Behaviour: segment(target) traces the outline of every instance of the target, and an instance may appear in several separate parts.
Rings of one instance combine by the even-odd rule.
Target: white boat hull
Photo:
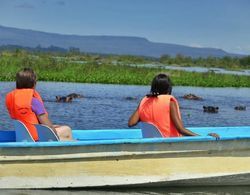
[[[152,143],[133,143],[93,145],[81,145],[80,142],[71,144],[73,146],[43,147],[21,147],[1,148],[0,165],[0,189],[32,189],[55,188],[93,187],[132,186],[178,186],[219,185],[250,185],[250,139],[244,140],[232,140],[197,142],[184,142],[170,143],[166,142]]]

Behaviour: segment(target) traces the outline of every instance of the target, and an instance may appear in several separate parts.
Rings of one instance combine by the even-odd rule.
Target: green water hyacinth
[[[101,59],[96,60],[92,57],[85,58],[84,63],[81,63],[69,57],[63,57],[59,60],[52,55],[48,54],[32,55],[26,53],[22,55],[15,55],[11,53],[1,54],[0,59],[0,81],[14,81],[16,72],[24,67],[30,67],[34,69],[38,76],[38,80],[43,81],[77,82],[86,83],[124,84],[131,85],[149,85],[153,77],[158,73],[163,72],[171,76],[174,85],[179,86],[189,86],[212,87],[250,87],[250,76],[243,76],[224,74],[219,74],[211,72],[204,73],[190,72],[182,71],[140,67],[132,67],[127,65],[121,61],[117,64],[112,63],[110,57],[105,60]]]

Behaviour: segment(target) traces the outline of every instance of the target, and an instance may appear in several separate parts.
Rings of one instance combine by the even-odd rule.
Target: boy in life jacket
[[[140,121],[145,122],[152,124],[157,127],[163,138],[164,137],[169,137],[190,136],[197,136],[199,135],[189,130],[184,127],[182,122],[178,102],[175,97],[171,95],[172,90],[172,86],[170,78],[164,74],[158,74],[153,80],[151,86],[151,92],[142,99],[139,105],[129,119],[128,124],[129,128],[135,125]],[[209,135],[218,138],[220,137],[215,133],[210,133]]]
[[[40,95],[35,89],[36,83],[36,74],[32,69],[28,68],[24,68],[23,70],[19,71],[16,75],[16,89],[10,92],[6,96],[6,106],[8,110],[9,114],[12,119],[20,120],[25,124],[29,131],[35,141],[39,140],[38,134],[34,125],[35,124],[41,124],[49,126],[57,135],[61,141],[67,141],[72,140],[72,135],[71,128],[68,126],[53,125],[49,118]]]

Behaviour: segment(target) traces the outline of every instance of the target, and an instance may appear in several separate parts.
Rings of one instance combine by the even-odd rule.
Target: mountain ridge
[[[7,27],[0,25],[0,45],[19,45],[25,47],[30,47],[34,48],[38,46],[38,45],[46,48],[52,46],[61,47],[59,48],[69,49],[70,47],[79,48],[81,52],[90,53],[110,54],[121,55],[130,55],[141,56],[154,57],[158,58],[165,55],[175,56],[179,54],[196,58],[199,57],[217,57],[232,56],[230,57],[239,56],[243,55],[229,53],[221,49],[215,48],[204,47],[204,48],[197,47],[193,47],[169,43],[165,43],[153,42],[143,37],[129,36],[98,35],[81,35],[53,33],[27,29],[23,29],[11,27]]]

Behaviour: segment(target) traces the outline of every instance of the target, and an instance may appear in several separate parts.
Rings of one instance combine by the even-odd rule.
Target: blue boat
[[[34,189],[95,187],[142,186],[146,187],[161,186],[172,186],[223,185],[250,185],[250,126],[243,126],[241,127],[202,127],[188,128],[201,136],[170,138],[143,138],[143,134],[141,129],[113,129],[91,130],[73,130],[73,137],[78,141],[62,142],[16,142],[16,135],[14,130],[0,130],[0,189]],[[217,140],[213,137],[207,136],[208,132],[214,132],[220,134],[220,140]]]

